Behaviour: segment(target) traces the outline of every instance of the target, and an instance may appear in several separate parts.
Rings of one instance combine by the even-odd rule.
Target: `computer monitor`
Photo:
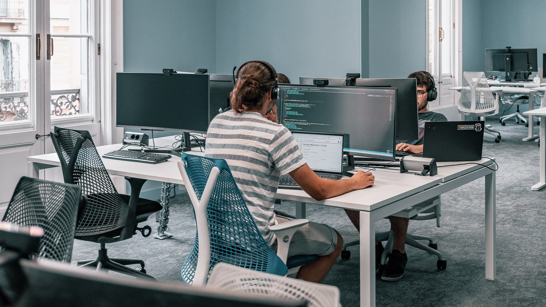
[[[319,87],[307,85],[281,84],[279,88],[279,99],[281,123],[292,131],[306,131],[340,133],[348,134],[350,139],[350,147],[343,149],[356,156],[378,159],[390,160],[394,159],[395,133],[395,124],[397,88],[337,87]]]
[[[209,74],[180,74],[176,73],[171,75],[160,73],[117,73],[116,86],[116,127],[131,127],[154,130],[167,130],[180,131],[184,133],[184,147],[189,148],[189,132],[206,133],[211,117],[209,111]]]
[[[486,71],[493,72],[505,72],[505,81],[520,81],[527,80],[531,72],[538,72],[537,55],[537,48],[523,49],[512,49],[510,46],[503,49],[492,49],[488,48],[485,50],[486,64]]]
[[[543,56],[543,73],[542,78],[546,78],[546,53],[544,53]]]
[[[398,89],[397,95],[396,118],[396,140],[403,141],[418,140],[418,114],[417,91],[417,84],[416,79],[412,78],[396,79],[390,79],[382,78],[378,79],[362,78],[356,78],[356,86],[373,87],[393,87]],[[345,86],[345,79],[341,78],[322,78],[300,77],[300,84],[304,84],[313,85],[313,80],[317,79],[322,80],[328,80],[328,86]]]
[[[230,94],[233,90],[234,86],[234,82],[233,75],[229,74],[209,74],[210,78],[209,88],[210,94],[210,118],[211,120],[217,115],[229,109],[230,105]]]

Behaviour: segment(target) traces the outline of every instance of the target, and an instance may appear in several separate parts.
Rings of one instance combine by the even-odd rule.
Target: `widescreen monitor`
[[[487,48],[485,51],[486,71],[491,72],[505,72],[505,80],[510,81],[527,80],[531,72],[538,72],[537,53],[537,48],[519,49],[512,49],[510,46],[502,49],[495,49]]]
[[[356,86],[373,87],[392,87],[398,89],[397,95],[396,118],[396,139],[400,141],[418,140],[418,114],[417,91],[417,86],[416,79],[412,78],[396,79],[390,79],[382,78],[378,79],[358,78],[356,81]],[[300,77],[300,84],[304,84],[313,85],[313,79],[328,80],[329,82],[328,86],[345,86],[345,79],[341,78],[322,78]]]
[[[546,78],[546,53],[544,53],[543,56],[543,73],[542,78]]]
[[[209,104],[209,75],[203,74],[174,74],[170,75],[159,73],[117,73],[116,86],[116,126],[121,127],[131,127],[156,130],[170,130],[186,132],[206,133],[210,121]]]
[[[320,87],[305,85],[281,84],[279,90],[280,119],[282,124],[292,131],[305,131],[349,134],[350,146],[343,149],[356,156],[389,160],[393,159],[395,139],[394,140],[397,89],[393,88],[339,87]]]

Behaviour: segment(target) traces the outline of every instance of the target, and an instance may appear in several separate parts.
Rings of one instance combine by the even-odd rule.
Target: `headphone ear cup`
[[[427,99],[429,101],[433,101],[437,99],[437,91],[436,87],[434,87],[428,92]]]
[[[277,83],[275,81],[275,86],[273,88],[271,92],[271,98],[272,100],[276,100],[277,99],[279,95],[278,96],[279,91]]]

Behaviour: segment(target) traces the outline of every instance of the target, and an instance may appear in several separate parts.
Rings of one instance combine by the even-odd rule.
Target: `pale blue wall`
[[[463,71],[484,71],[485,67],[485,58],[483,40],[482,13],[482,2],[474,0],[463,0],[463,16],[462,14],[463,21],[462,23],[463,39],[462,47],[463,45]]]
[[[176,70],[194,71],[198,68],[208,68],[212,70],[216,70],[216,0],[162,0],[158,1],[142,0],[131,0],[123,2],[124,59],[124,72],[161,72],[163,68],[172,68]]]
[[[361,78],[369,78],[369,60],[370,54],[369,33],[370,29],[369,18],[369,0],[362,0],[361,3],[361,68]]]
[[[245,0],[231,0],[229,1],[217,1],[216,13],[217,41],[216,63],[218,73],[232,73],[232,68],[250,60],[263,60],[272,64],[277,71],[286,74],[295,84],[300,76],[333,77],[344,77],[347,72],[361,72],[361,26],[360,21],[361,5],[360,0],[333,1],[329,0],[283,0],[267,1]]]
[[[484,48],[502,48],[509,46],[516,48],[538,48],[538,61],[539,67],[542,67],[542,54],[546,52],[546,21],[546,0],[527,0],[523,1],[503,0],[482,0],[482,26],[483,32]]]
[[[405,78],[412,72],[426,69],[426,0],[369,0],[369,78]]]

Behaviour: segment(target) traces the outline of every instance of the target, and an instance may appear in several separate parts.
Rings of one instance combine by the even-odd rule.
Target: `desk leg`
[[[533,129],[534,125],[533,121],[533,117],[534,116],[530,115],[528,117],[528,137],[522,139],[522,141],[532,141],[538,138],[538,136],[537,135],[533,135]],[[534,106],[535,99],[535,95],[533,94],[534,95],[529,95],[529,111],[533,110]]]
[[[496,173],[494,172],[485,177],[485,218],[486,250],[486,279],[490,280],[494,280],[496,276],[496,255],[495,251],[496,229]]]
[[[154,237],[161,240],[166,239],[172,237],[172,234],[166,232],[168,228],[170,200],[170,196],[171,192],[175,185],[168,183],[162,183],[161,194],[160,202],[163,208],[159,213],[158,219],[159,225],[157,229],[157,233]]]
[[[360,306],[365,307],[369,306],[371,307],[375,306],[376,300],[376,291],[375,256],[375,223],[371,220],[371,216],[370,212],[361,211],[360,214],[360,290]]]
[[[296,218],[299,219],[306,219],[306,203],[300,202],[296,202]]]
[[[41,168],[38,165],[38,164],[31,162],[27,162],[27,175],[30,177],[34,178],[39,179],[39,172]]]
[[[540,153],[540,182],[536,184],[531,187],[531,190],[540,190],[546,186],[546,122],[545,117],[540,117],[543,119],[539,128],[540,132],[540,149],[539,147]]]

